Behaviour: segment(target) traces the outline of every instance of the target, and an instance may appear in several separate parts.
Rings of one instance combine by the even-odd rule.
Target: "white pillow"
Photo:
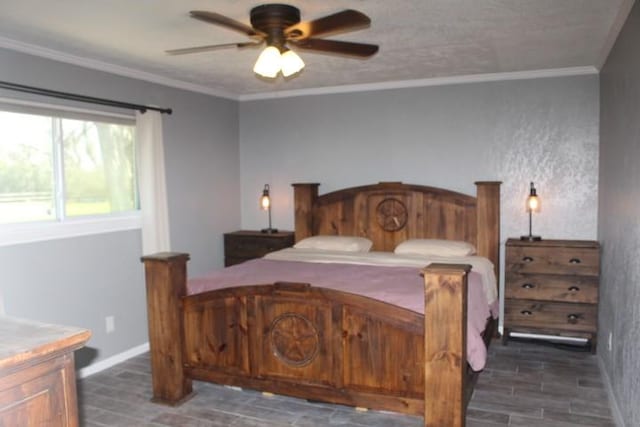
[[[326,250],[350,252],[368,252],[372,246],[372,241],[363,237],[344,236],[324,235],[319,235],[306,238],[298,242],[294,246],[294,248],[301,249],[307,249]]]
[[[475,254],[476,250],[474,246],[468,242],[436,239],[409,239],[399,244],[394,250],[394,254],[407,255],[442,256],[466,256]]]

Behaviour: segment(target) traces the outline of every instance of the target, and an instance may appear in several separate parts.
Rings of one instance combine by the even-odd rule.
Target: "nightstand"
[[[590,340],[591,350],[595,354],[597,340],[598,288],[599,284],[599,243],[594,241],[558,240],[524,241],[517,239],[509,239],[506,244],[504,330],[503,343],[507,343],[510,332],[517,332],[581,338]]]
[[[274,233],[263,233],[259,231],[237,231],[224,234],[224,244],[225,266],[229,266],[243,262],[252,259],[263,257],[267,253],[293,246],[294,242],[294,232],[286,231],[281,231]]]

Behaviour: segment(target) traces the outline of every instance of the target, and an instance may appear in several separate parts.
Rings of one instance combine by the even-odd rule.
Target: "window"
[[[29,225],[65,224],[104,220],[133,214],[139,217],[135,168],[135,127],[133,119],[105,116],[87,113],[45,110],[29,107],[0,109],[0,227],[4,228]]]

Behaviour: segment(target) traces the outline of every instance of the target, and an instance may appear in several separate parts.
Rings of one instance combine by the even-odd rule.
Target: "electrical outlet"
[[[114,316],[107,316],[105,319],[106,333],[111,333],[115,331],[115,320]]]
[[[609,332],[608,341],[608,350],[611,351],[612,349],[612,332]]]

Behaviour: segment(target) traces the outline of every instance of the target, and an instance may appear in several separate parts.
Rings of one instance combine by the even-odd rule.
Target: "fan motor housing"
[[[272,33],[276,29],[282,31],[290,26],[300,22],[300,11],[296,7],[284,4],[266,4],[252,8],[250,14],[250,21],[253,27],[268,34]]]

